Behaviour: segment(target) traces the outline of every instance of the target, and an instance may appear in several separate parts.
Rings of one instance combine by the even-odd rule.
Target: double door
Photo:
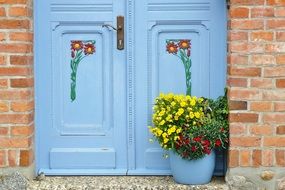
[[[187,90],[185,70],[181,59],[171,50],[178,51],[182,42],[191,43],[190,47],[185,49],[185,54],[192,60],[191,75],[192,95],[210,97],[214,98],[222,94],[225,84],[226,62],[226,4],[224,0],[74,0],[48,0],[44,1],[36,0],[35,5],[35,61],[36,89],[36,164],[37,172],[43,172],[47,175],[162,175],[170,174],[168,159],[163,158],[164,153],[157,143],[150,142],[151,135],[148,131],[147,126],[151,125],[152,106],[156,96],[161,92],[185,93]],[[221,175],[224,171],[224,159],[222,153],[218,158],[216,173]]]

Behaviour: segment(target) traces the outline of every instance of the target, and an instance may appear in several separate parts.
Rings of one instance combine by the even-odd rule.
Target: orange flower
[[[180,40],[180,42],[178,44],[181,49],[186,49],[190,48],[190,44],[191,46],[190,41],[191,40]]]
[[[90,55],[94,53],[95,52],[95,48],[94,44],[88,43],[90,44],[85,44],[84,49],[85,56],[86,55]]]
[[[173,42],[169,42],[166,47],[166,49],[168,52],[168,53],[172,54],[176,54],[178,51],[178,46]]]
[[[75,51],[78,50],[82,49],[83,48],[83,44],[82,41],[70,41],[72,42],[71,45],[71,49]]]

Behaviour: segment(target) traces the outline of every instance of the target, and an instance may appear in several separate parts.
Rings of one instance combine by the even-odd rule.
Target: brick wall
[[[230,0],[229,19],[228,26],[229,30],[228,37],[228,79],[230,107],[230,140],[229,167],[239,169],[251,168],[251,170],[258,169],[265,170],[269,168],[280,167],[285,167],[285,71],[285,0]]]
[[[34,92],[33,88],[34,84],[33,71],[33,43],[32,0],[0,0],[0,168],[4,168],[22,166],[28,166],[32,164],[33,160],[33,155],[34,113]]]

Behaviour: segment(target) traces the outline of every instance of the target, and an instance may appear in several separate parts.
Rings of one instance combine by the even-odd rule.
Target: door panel
[[[226,1],[216,0],[149,0],[147,1],[136,1],[135,12],[136,12],[135,33],[136,48],[135,56],[140,58],[136,60],[136,88],[135,104],[136,106],[136,145],[135,149],[136,153],[136,164],[135,169],[128,172],[131,174],[170,174],[168,159],[163,158],[163,155],[168,152],[162,150],[156,142],[148,142],[153,136],[146,130],[146,126],[152,125],[152,109],[155,97],[161,92],[166,93],[172,92],[182,94],[186,93],[186,79],[184,67],[181,60],[173,54],[169,54],[166,50],[167,45],[169,41],[177,43],[182,40],[189,40],[191,43],[191,57],[192,65],[191,70],[192,95],[215,98],[223,94],[225,85],[226,61]],[[224,155],[220,153],[217,157],[217,162],[216,175],[223,175],[225,168],[224,163]]]
[[[37,65],[36,69],[37,75],[37,122],[37,170],[48,174],[126,174],[127,170],[126,109],[126,74],[125,51],[117,51],[116,34],[111,30],[102,27],[103,24],[109,24],[116,25],[116,16],[124,14],[125,5],[124,1],[88,0],[81,1],[69,0],[52,0],[50,1],[37,1],[36,6],[37,29],[36,44],[37,55],[36,59]]]

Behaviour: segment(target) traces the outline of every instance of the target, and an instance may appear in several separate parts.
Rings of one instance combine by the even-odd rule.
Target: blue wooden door
[[[192,94],[197,96],[216,97],[223,94],[223,89],[225,85],[226,19],[226,9],[225,0],[82,0],[36,0],[35,5],[35,35],[36,115],[36,164],[37,172],[43,172],[48,175],[163,175],[170,174],[168,159],[163,158],[164,152],[159,148],[158,144],[149,142],[150,136],[147,126],[151,124],[152,104],[155,97],[161,92],[185,93],[187,88],[185,81],[185,71],[180,58],[171,53],[176,48],[184,41],[191,45],[191,51],[187,52],[192,61],[191,74]],[[117,16],[123,16],[125,20],[124,50],[117,50],[117,32],[110,27],[101,27],[106,24],[117,27]],[[219,155],[217,163],[217,174],[222,174],[224,169],[223,155]]]

